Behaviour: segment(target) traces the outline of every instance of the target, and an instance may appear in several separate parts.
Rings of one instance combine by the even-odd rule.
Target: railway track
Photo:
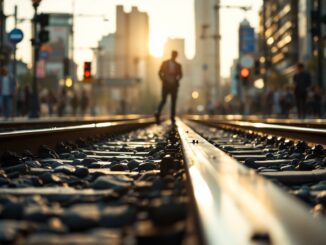
[[[326,129],[326,119],[285,119],[269,118],[265,118],[261,116],[253,116],[231,115],[222,115],[224,116],[218,115],[211,116],[209,115],[191,115],[187,116],[184,116],[185,119],[192,120],[197,120],[214,123],[219,122],[239,122],[273,124],[285,126],[298,127],[305,128],[309,128]]]
[[[324,229],[326,222],[322,215],[312,215],[307,207],[295,197],[297,189],[290,190],[291,195],[285,192],[277,185],[258,174],[239,160],[241,164],[224,152],[213,145],[213,133],[209,127],[178,120],[176,128],[165,124],[155,127],[151,118],[118,122],[105,122],[55,128],[2,133],[0,137],[1,153],[0,184],[0,243],[23,244],[254,244],[318,244],[326,239]],[[227,135],[219,135],[220,140],[226,140]]]
[[[189,203],[181,150],[175,129],[167,126],[148,126],[154,122],[150,118],[131,122],[102,123],[45,130],[35,130],[9,133],[1,135],[3,150],[1,160],[2,166],[1,175],[0,202],[1,206],[0,239],[2,243],[46,244],[179,244],[190,237],[187,227]]]
[[[321,144],[325,146],[326,142],[326,123],[316,122],[318,123],[313,123],[312,121],[296,123],[291,121],[285,120],[274,120],[267,122],[252,122],[253,120],[249,121],[227,120],[224,118],[200,116],[188,116],[190,117],[185,117],[185,119],[196,122],[200,122],[210,126],[217,127],[225,129],[235,129],[244,132],[255,132],[272,135],[276,137],[282,136],[283,137],[289,138],[295,141],[299,140],[311,143]],[[296,125],[298,126],[293,126],[293,124]]]
[[[54,118],[32,119],[27,120],[25,119],[18,119],[7,121],[0,121],[0,132],[4,132],[21,130],[36,129],[48,128],[57,127],[63,127],[88,124],[95,123],[117,122],[122,121],[135,120],[143,118],[148,118],[147,116],[139,115],[112,115],[110,116],[98,116],[94,117],[90,116],[80,117],[70,117]]]
[[[326,151],[322,145],[310,143],[317,139],[311,136],[311,134],[316,134],[316,129],[310,130],[306,128],[289,128],[279,125],[268,125],[253,123],[247,123],[211,121],[192,120],[189,124],[193,129],[214,146],[230,156],[243,166],[262,176],[287,192],[292,196],[298,198],[306,209],[310,209],[311,214],[315,217],[320,217],[325,220],[326,211]],[[275,194],[271,188],[268,192],[265,188],[264,194],[260,192],[260,187],[256,187],[250,191],[263,196],[265,200],[265,205],[269,205],[274,202],[267,197],[266,194],[273,196]],[[279,210],[283,205],[283,211],[290,212],[291,208],[286,200],[275,196],[272,199],[279,202],[280,207],[273,207],[274,210]],[[287,130],[295,130],[297,135],[292,138],[301,139],[294,141],[278,136]],[[325,143],[325,131],[321,130],[322,134],[319,137],[317,142]],[[294,217],[300,214],[299,213],[291,218],[300,224],[304,224],[304,219]],[[297,227],[298,231],[306,229],[302,226],[301,228]],[[292,137],[294,132],[286,132]],[[308,240],[301,244],[311,244]],[[261,186],[260,182],[257,180],[256,185]],[[273,132],[274,136],[266,134]],[[282,216],[288,216],[283,213]],[[320,242],[325,240],[321,238]],[[284,220],[284,224],[288,221]]]

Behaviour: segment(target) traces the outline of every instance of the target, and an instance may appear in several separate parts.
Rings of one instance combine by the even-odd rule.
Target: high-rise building
[[[195,12],[196,54],[194,64],[194,82],[193,87],[207,87],[207,84],[216,89],[211,89],[211,97],[216,99],[220,93],[219,89],[220,85],[220,48],[219,44],[220,40],[219,25],[219,14],[220,0],[195,0]]]
[[[318,37],[311,34],[316,31],[312,23],[314,18],[321,25],[320,20],[313,11],[317,11],[320,17],[326,13],[326,5],[325,1],[313,0],[278,0],[272,1],[264,0],[263,6],[260,17],[259,39],[260,37],[259,54],[264,62],[267,69],[267,73],[274,72],[284,75],[290,80],[295,71],[295,65],[299,62],[306,63],[307,69],[312,73],[313,83],[321,83],[317,70],[325,72],[325,66],[318,68],[318,62],[325,59],[323,52],[322,42],[318,42],[318,38],[322,39],[326,32],[325,27],[321,27],[321,32]],[[318,3],[323,3],[322,6],[318,6]]]
[[[132,7],[131,13],[126,13],[123,8],[123,6],[117,6],[117,26],[115,35],[116,39],[115,48],[116,46],[116,57],[115,57],[117,65],[116,67],[117,71],[117,76],[120,77],[133,78],[137,77],[138,78],[146,76],[143,72],[141,75],[141,67],[147,59],[149,55],[149,24],[148,13],[140,12],[137,7]]]
[[[99,79],[106,79],[111,78],[118,77],[116,66],[116,35],[114,34],[110,34],[106,36],[105,36],[99,41],[96,64],[96,73]]]
[[[268,51],[266,63],[267,61],[270,66],[270,68],[282,73],[282,74],[289,75],[294,72],[295,66],[299,59],[298,24],[298,0],[292,0],[286,1],[282,0],[278,0],[274,1],[264,1],[262,18],[264,15],[265,23],[262,23],[265,27],[264,39],[266,43],[266,47]]]
[[[129,13],[125,12],[123,6],[117,6],[116,11],[116,33],[103,37],[99,44],[98,51],[96,54],[96,65],[97,77],[101,82],[101,93],[106,95],[100,104],[107,104],[106,109],[112,113],[141,113],[140,109],[141,99],[147,99],[140,96],[141,91],[150,87],[148,76],[148,67],[150,63],[149,50],[149,25],[148,14],[139,11],[137,7],[133,7]]]

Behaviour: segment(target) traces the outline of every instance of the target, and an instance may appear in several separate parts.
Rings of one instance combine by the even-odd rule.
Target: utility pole
[[[75,57],[75,9],[76,5],[75,0],[72,0],[72,18],[71,35],[71,56],[69,62],[70,63],[69,70],[71,76],[74,74],[75,76],[75,71],[74,73],[75,68],[75,61],[74,63]],[[74,75],[73,79],[74,83],[77,79]]]
[[[263,78],[265,85],[267,81],[268,72],[270,63],[269,58],[267,43],[266,34],[267,27],[266,26],[266,8],[267,0],[263,0],[262,16],[263,26],[263,35],[262,35],[264,60],[264,69]],[[266,86],[264,86],[264,90],[266,90]]]
[[[215,50],[215,89],[215,101],[216,101],[220,100],[222,95],[221,86],[220,66],[220,42],[221,38],[220,31],[220,0],[216,0],[216,3],[214,7],[215,27],[215,35],[213,36],[214,40]]]
[[[17,46],[18,45],[14,44],[13,61],[13,76],[16,81],[17,73],[17,59],[16,55],[17,51]],[[14,10],[14,28],[17,28],[18,16],[18,9],[17,5],[15,5]]]
[[[323,65],[324,53],[324,49],[323,45],[324,43],[322,35],[322,25],[321,21],[322,13],[322,2],[323,1],[319,0],[317,2],[318,7],[317,5],[316,11],[318,11],[319,22],[318,26],[319,30],[318,29],[319,34],[318,39],[318,66],[317,70],[318,84],[321,89],[323,88]]]
[[[5,23],[4,6],[4,0],[0,0],[0,67],[4,66],[4,58],[5,60],[4,48],[5,44],[4,43],[5,37],[4,39],[5,31]]]
[[[37,75],[37,66],[39,55],[40,41],[36,34],[38,33],[37,22],[38,13],[37,11],[41,0],[32,0],[34,11],[34,16],[32,21],[33,27],[33,37],[32,41],[33,51],[33,69],[32,92],[32,96],[30,118],[39,118],[40,114],[39,96],[38,92]]]

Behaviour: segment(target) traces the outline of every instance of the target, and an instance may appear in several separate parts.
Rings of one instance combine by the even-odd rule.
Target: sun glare
[[[163,56],[164,48],[164,46],[166,39],[165,37],[157,33],[151,33],[150,38],[150,52],[154,57],[158,57],[158,58]]]

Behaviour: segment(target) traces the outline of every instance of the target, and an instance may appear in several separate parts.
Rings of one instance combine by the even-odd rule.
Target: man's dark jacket
[[[179,86],[179,82],[181,79],[183,75],[182,70],[182,65],[174,61],[175,63],[175,68],[173,72],[170,71],[170,63],[169,65],[170,60],[166,60],[168,61],[164,61],[161,66],[159,72],[159,76],[163,83],[163,85],[169,86],[174,86],[178,87]]]
[[[307,90],[311,84],[311,77],[309,73],[305,71],[301,71],[301,72],[296,73],[293,78],[293,80],[295,87],[294,91],[296,95],[300,96],[303,94],[307,93]]]

